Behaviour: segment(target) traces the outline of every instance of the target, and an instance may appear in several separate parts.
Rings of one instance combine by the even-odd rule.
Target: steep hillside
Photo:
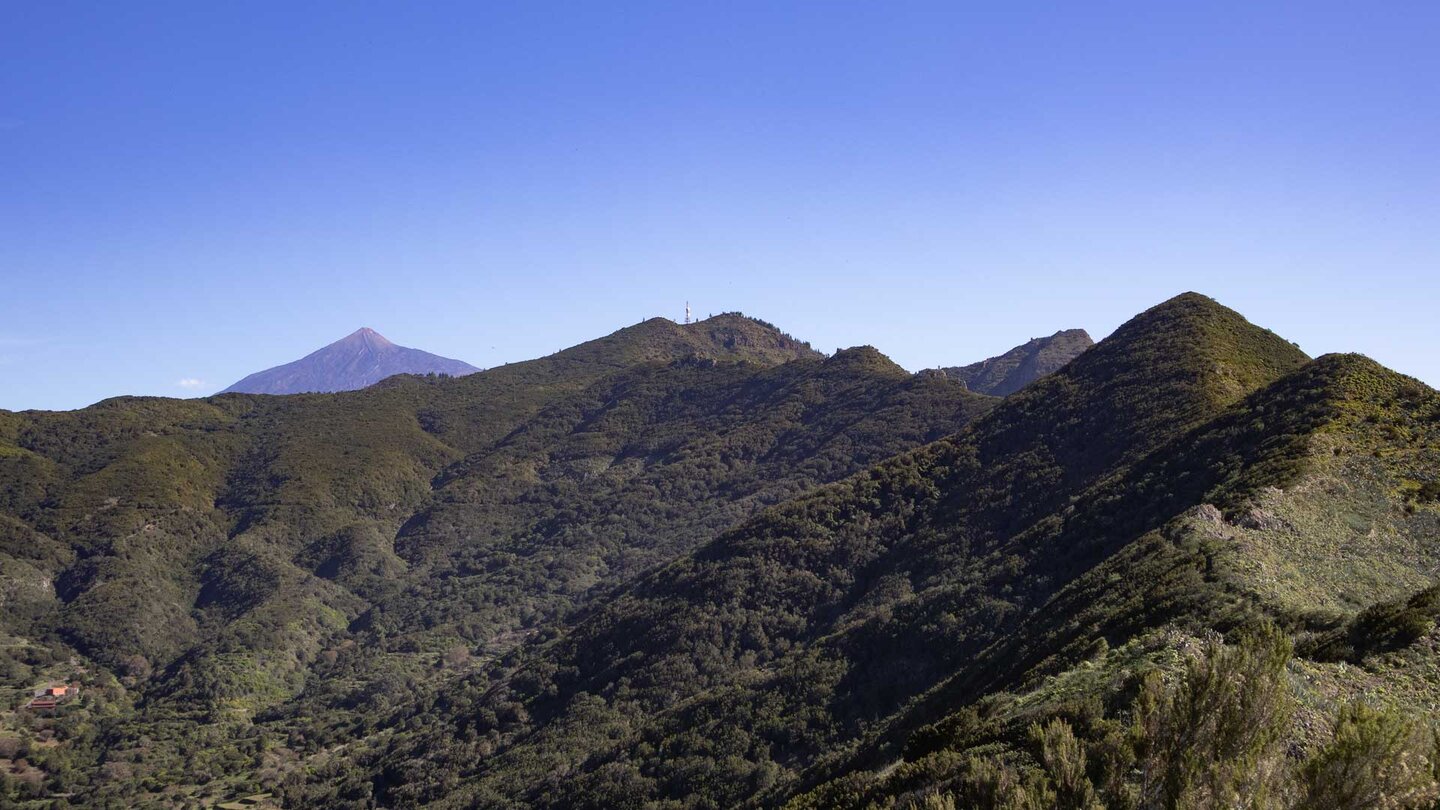
[[[687,806],[903,807],[1204,806],[1307,806],[1425,806],[1436,795],[1427,773],[1437,757],[1422,724],[1440,684],[1433,577],[1440,568],[1440,395],[1354,355],[1307,362],[1293,347],[1199,296],[1184,296],[1142,315],[1058,374],[1013,397],[961,433],[765,513],[595,607],[570,634],[517,659],[515,674],[425,703],[433,720],[400,726],[373,762],[383,805],[602,807],[682,802]],[[1378,696],[1402,702],[1399,712],[1374,707]]]
[[[396,374],[463,376],[481,370],[466,363],[394,344],[372,329],[363,328],[342,339],[313,352],[299,360],[249,375],[226,389],[221,393],[284,394],[348,391],[362,389]]]
[[[647,363],[702,358],[756,363],[754,368],[813,353],[772,329],[740,316],[725,316],[687,328],[659,318],[545,358],[456,379],[401,379],[381,389],[328,396],[306,395],[281,400],[232,395],[197,401],[120,398],[78,412],[10,414],[13,448],[1,461],[8,514],[81,557],[74,566],[51,572],[63,607],[65,634],[83,650],[110,664],[139,655],[154,665],[167,662],[199,632],[190,608],[200,593],[170,589],[182,582],[232,582],[250,575],[229,566],[288,566],[299,547],[363,526],[387,539],[432,497],[432,478],[444,468],[510,432],[549,403],[574,395],[608,374]],[[346,596],[321,589],[304,597],[329,604]]]
[[[236,777],[254,782],[270,744],[359,733],[384,718],[385,705],[410,699],[419,684],[442,683],[495,657],[651,563],[666,561],[774,502],[955,430],[994,403],[951,381],[916,379],[868,348],[824,358],[771,328],[737,315],[688,326],[653,320],[547,358],[455,379],[397,378],[362,392],[277,398],[229,395],[198,401],[122,399],[68,414],[0,414],[0,574],[16,608],[6,618],[12,674],[18,682],[81,673],[88,701],[60,746],[32,751],[37,767],[60,769],[108,800],[162,802],[157,786],[174,785],[178,802],[205,783],[216,797]],[[144,779],[98,781],[101,759],[144,747],[144,760],[122,760]],[[45,719],[20,717],[35,732],[56,733]],[[205,723],[227,731],[210,738]]]
[[[1149,789],[1177,796],[1214,787],[1129,783],[1129,768],[1186,774],[1184,763],[1163,761],[1166,731],[1145,729],[1153,710],[1135,692],[1151,689],[1158,700],[1216,700],[1211,710],[1290,742],[1287,748],[1257,748],[1228,789],[1271,792],[1268,806],[1374,806],[1376,798],[1343,805],[1336,786],[1317,779],[1362,716],[1371,732],[1391,735],[1391,749],[1350,749],[1347,782],[1360,795],[1385,781],[1386,756],[1411,756],[1412,768],[1434,766],[1434,747],[1411,735],[1436,721],[1433,698],[1439,688],[1434,624],[1440,608],[1431,585],[1440,566],[1440,511],[1430,493],[1440,485],[1440,395],[1358,356],[1326,356],[1281,379],[1082,496],[1055,528],[1023,539],[1066,548],[1075,575],[1013,631],[874,732],[860,755],[817,770],[832,781],[795,802],[796,806],[856,806],[935,794],[969,802],[1032,805],[1037,790],[1064,793],[1033,730],[1043,724],[1079,737],[1073,749],[1096,766],[1077,783],[1092,799],[1126,807],[1143,801]],[[1234,695],[1207,694],[1207,667],[1240,666],[1236,651],[1205,637],[1219,629],[1240,642],[1239,656],[1257,655],[1244,639],[1264,636],[1271,624],[1287,629],[1294,639],[1267,652],[1269,672],[1236,670],[1229,677],[1272,687],[1281,713],[1261,714]],[[1414,779],[1389,785],[1391,806],[1428,807],[1434,791]],[[1206,761],[1201,746],[1220,746],[1212,755],[1222,759],[1225,730],[1188,730],[1198,735],[1192,755]],[[976,755],[1007,763],[999,782],[976,767]],[[1167,689],[1145,679],[1157,671],[1180,681]],[[1209,779],[1221,772],[1217,761],[1186,778]],[[1016,799],[1022,783],[1031,790],[1032,804]]]
[[[1015,392],[1039,378],[1055,372],[1095,343],[1084,329],[1061,330],[1050,337],[1035,338],[1000,355],[969,365],[942,369],[947,376],[964,382],[971,391],[1003,397]]]
[[[404,804],[447,796],[428,777],[459,771],[462,785],[450,803],[486,802],[501,797],[544,805],[584,806],[587,796],[635,795],[640,801],[698,797],[703,805],[728,806],[782,785],[858,741],[863,733],[1008,633],[1074,574],[1051,546],[1022,544],[1022,535],[1049,529],[1076,495],[1217,415],[1252,390],[1302,366],[1307,358],[1290,344],[1203,297],[1191,293],[1144,313],[1065,368],[1011,398],[956,436],[882,464],[871,471],[774,509],[693,554],[642,578],[500,684],[477,683],[472,698],[450,693],[423,713],[430,719],[458,713],[457,725],[396,739],[385,760],[386,801]],[[472,739],[496,752],[482,761],[454,741]],[[505,721],[509,707],[523,707],[524,722]]]

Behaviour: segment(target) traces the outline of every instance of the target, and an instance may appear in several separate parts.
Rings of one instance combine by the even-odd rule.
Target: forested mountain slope
[[[203,400],[117,398],[81,411],[5,415],[4,511],[34,535],[31,545],[65,566],[50,570],[63,611],[62,627],[77,647],[108,664],[136,655],[163,666],[200,631],[190,607],[235,604],[223,590],[279,586],[282,572],[270,569],[308,545],[343,532],[372,530],[391,537],[432,495],[432,479],[445,468],[504,436],[547,405],[629,365],[694,357],[771,363],[814,354],[806,348],[745,318],[726,316],[687,328],[657,319],[546,358],[454,380],[397,379],[381,389],[330,396],[307,395],[279,398],[230,395]],[[343,597],[326,586],[312,583],[309,598]]]
[[[811,770],[806,782],[830,781],[794,802],[798,806],[854,806],[937,797],[962,805],[1121,806],[1428,807],[1436,797],[1435,696],[1440,693],[1435,576],[1440,569],[1440,395],[1357,355],[1331,355],[1288,375],[1081,495],[1054,525],[1026,532],[1019,542],[1053,549],[1056,587],[1006,635],[870,732],[856,755]]]
[[[1142,802],[1128,762],[1154,754],[1162,740],[1143,737],[1100,750],[1124,719],[1150,717],[1127,707],[1146,671],[1174,671],[1209,631],[1261,633],[1275,625],[1299,641],[1304,658],[1291,660],[1281,642],[1237,657],[1212,646],[1213,669],[1277,661],[1266,673],[1312,671],[1295,720],[1311,730],[1295,753],[1257,747],[1253,773],[1272,774],[1288,797],[1309,795],[1284,761],[1321,746],[1336,706],[1364,689],[1327,660],[1366,660],[1367,628],[1382,626],[1380,651],[1405,646],[1428,633],[1433,602],[1418,597],[1437,569],[1437,399],[1434,391],[1359,357],[1331,356],[1310,363],[1294,346],[1209,300],[1189,293],[1142,314],[1062,370],[1013,396],[960,433],[768,511],[590,608],[572,631],[516,655],[511,674],[490,673],[418,705],[407,720],[373,741],[376,753],[330,763],[320,795],[398,806],[719,807],[796,803],[821,807],[928,801],[1043,807],[1056,802],[1063,779],[1026,731],[1035,720],[1062,719],[1074,751],[1090,750],[1099,779],[1104,751],[1114,754],[1107,799],[1120,807]],[[1434,680],[1400,689],[1414,708],[1433,707]],[[1423,657],[1407,664],[1410,679],[1428,677]]]
[[[86,697],[68,711],[65,728],[25,712],[0,719],[0,738],[17,735],[51,793],[82,789],[99,802],[174,804],[261,785],[259,772],[322,742],[371,729],[397,703],[475,667],[564,617],[570,609],[653,563],[668,560],[763,507],[959,428],[994,403],[948,380],[914,378],[871,349],[848,350],[828,359],[760,322],[729,314],[686,327],[656,319],[549,357],[456,379],[394,378],[363,392],[283,397],[228,395],[202,400],[119,399],[73,413],[0,413],[0,554],[10,709],[38,679],[80,676]],[[104,779],[106,767],[129,778]]]
[[[72,414],[0,413],[0,587],[9,708],[35,683],[71,678],[85,691],[54,714],[0,711],[0,799],[43,807],[57,795],[82,806],[188,806],[265,789],[284,807],[834,808],[1427,807],[1440,793],[1434,726],[1440,683],[1440,394],[1357,355],[1308,358],[1292,344],[1193,292],[1142,313],[1074,360],[1000,401],[940,375],[910,375],[867,346],[824,358],[765,324],[730,315],[686,327],[655,319],[552,356],[457,379],[395,377],[364,391],[337,395],[110,401]]]

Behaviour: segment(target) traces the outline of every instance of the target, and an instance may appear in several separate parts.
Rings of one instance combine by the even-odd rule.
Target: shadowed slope
[[[1003,633],[1044,599],[1044,567],[1030,574],[1043,584],[1021,590],[1004,584],[1037,561],[1034,553],[1001,552],[1008,540],[1062,508],[1073,494],[1213,416],[1247,392],[1306,362],[1296,348],[1200,295],[1186,294],[1142,314],[1071,364],[1010,398],[961,433],[765,513],[688,557],[646,576],[561,639],[511,682],[489,693],[483,706],[520,701],[532,721],[515,731],[470,717],[459,724],[517,747],[482,764],[477,784],[457,795],[458,805],[492,795],[544,805],[569,805],[583,795],[607,795],[605,785],[622,773],[651,798],[701,796],[722,806],[740,801],[761,783],[800,768],[894,710]],[[436,796],[429,786],[398,788],[397,801]],[[448,746],[423,736],[417,747],[433,755]],[[668,749],[662,758],[643,753],[662,739]],[[728,778],[713,769],[739,756]],[[914,625],[918,612],[947,619]],[[684,770],[690,760],[707,762],[704,772]],[[653,722],[636,725],[630,718],[658,712]],[[463,755],[449,767],[474,768]]]
[[[1043,548],[1055,582],[1046,601],[937,687],[871,732],[859,755],[830,762],[809,775],[810,781],[833,780],[796,803],[796,807],[858,807],[934,787],[961,789],[969,750],[1000,760],[1023,755],[1028,724],[1051,716],[1073,717],[1076,705],[1086,705],[1083,734],[1099,712],[1125,712],[1128,685],[1149,669],[1175,666],[1176,645],[1213,630],[1238,631],[1273,622],[1300,632],[1302,650],[1357,658],[1426,638],[1438,612],[1426,588],[1440,566],[1440,508],[1420,494],[1440,469],[1440,394],[1357,355],[1328,355],[1275,382],[1076,498],[1055,523],[1038,525],[1015,540],[1014,550]],[[1290,734],[1299,745],[1313,745],[1334,706],[1376,688],[1373,678],[1347,676],[1343,667],[1296,661],[1300,719]],[[1433,713],[1433,638],[1429,645],[1379,668],[1394,675],[1384,688],[1404,701],[1408,712]],[[903,743],[903,762],[893,778],[868,770],[895,761]],[[1031,568],[1013,580],[1017,587],[1034,575]]]

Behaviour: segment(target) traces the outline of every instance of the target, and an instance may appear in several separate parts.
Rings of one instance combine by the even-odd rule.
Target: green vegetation
[[[1431,586],[1404,600],[1390,600],[1370,605],[1338,628],[1318,635],[1308,641],[1306,654],[1317,660],[1328,661],[1347,660],[1358,664],[1373,655],[1406,647],[1425,637],[1434,629],[1436,618],[1440,616],[1440,586]]]
[[[1292,345],[1200,295],[1186,294],[1143,313],[1063,367],[999,401],[938,375],[909,375],[868,346],[822,358],[767,325],[729,315],[688,328],[653,320],[551,357],[456,379],[402,378],[346,395],[113,401],[73,414],[0,414],[0,566],[12,643],[0,657],[18,683],[71,677],[87,682],[86,700],[64,716],[0,716],[0,729],[43,775],[8,780],[16,800],[68,791],[92,804],[173,806],[268,792],[281,807],[852,808],[1041,807],[1429,807],[1437,800],[1436,695],[1440,689],[1439,568],[1440,394],[1357,355],[1307,358]]]
[[[1061,371],[1020,392],[957,435],[764,513],[695,553],[654,571],[591,610],[569,633],[530,645],[500,673],[472,678],[400,723],[359,760],[356,778],[371,768],[382,774],[380,804],[585,806],[590,797],[707,807],[779,803],[814,784],[884,766],[902,749],[909,734],[953,710],[1069,672],[1102,640],[1117,643],[1175,622],[1196,629],[1242,630],[1272,618],[1301,629],[1327,620],[1266,599],[1233,561],[1237,550],[1204,532],[1206,504],[1226,526],[1249,516],[1249,503],[1274,489],[1299,489],[1309,476],[1374,454],[1373,435],[1353,418],[1410,384],[1364,360],[1339,356],[1309,364],[1292,346],[1200,296],[1184,296],[1141,316]],[[1381,546],[1391,559],[1403,559],[1424,527],[1417,523]],[[1397,407],[1408,418],[1434,405],[1428,394]],[[1335,437],[1352,442],[1334,453]]]
[[[1291,647],[1285,635],[1268,625],[1230,645],[1213,638],[1194,646],[1177,665],[1126,667],[1127,675],[1115,688],[1092,695],[1096,703],[1055,707],[1058,712],[1027,724],[1006,695],[985,703],[988,720],[973,711],[958,715],[966,732],[919,752],[908,748],[904,761],[883,775],[835,780],[790,801],[787,808],[893,807],[1122,808],[1427,808],[1440,794],[1435,775],[1440,756],[1436,738],[1393,709],[1355,701],[1341,707],[1321,740],[1304,750],[1293,746],[1294,719],[1299,707],[1291,672]],[[935,730],[921,730],[933,741]]]
[[[327,747],[375,731],[392,708],[408,704],[562,620],[575,608],[655,562],[667,560],[770,504],[957,429],[993,403],[953,382],[914,378],[872,350],[847,351],[828,360],[759,322],[729,314],[685,328],[657,319],[554,356],[462,378],[397,378],[366,392],[285,397],[227,395],[200,402],[123,398],[73,413],[2,414],[0,570],[7,607],[3,628],[19,640],[2,658],[20,683],[73,666],[111,674],[114,694],[98,693],[64,730],[52,718],[9,712],[23,701],[17,691],[0,718],[23,741],[48,735],[38,796],[60,792],[59,772],[98,802],[181,804],[263,789]]]

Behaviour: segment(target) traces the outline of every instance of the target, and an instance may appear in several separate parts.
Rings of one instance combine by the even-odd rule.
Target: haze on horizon
[[[1187,289],[1211,296],[1316,355],[1355,350],[1436,386],[1440,381],[1434,302],[1440,297],[1440,108],[1432,102],[1440,8],[1424,3],[1211,4],[1188,8],[1134,2],[1054,9],[1026,3],[497,5],[355,6],[339,3],[224,6],[179,3],[11,5],[0,43],[0,409],[77,408],[116,394],[204,395],[369,326],[397,343],[485,367],[541,356],[653,316],[743,310],[825,350],[870,343],[910,370],[968,363],[1072,326],[1100,339],[1133,314]]]

